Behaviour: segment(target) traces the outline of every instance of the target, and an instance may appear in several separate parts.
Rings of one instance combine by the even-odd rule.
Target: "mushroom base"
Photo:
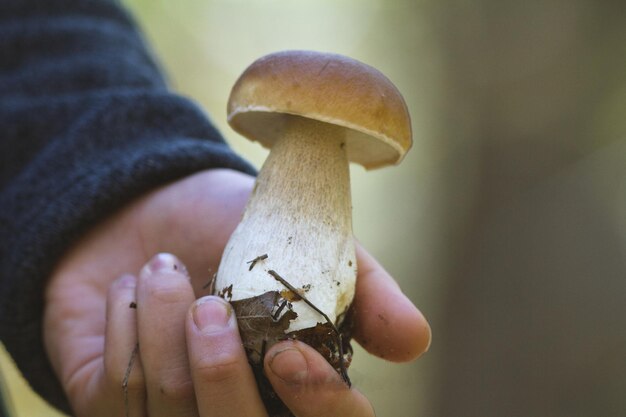
[[[305,343],[317,350],[333,367],[349,386],[350,381],[347,375],[347,369],[351,362],[353,352],[350,343],[352,332],[352,323],[351,314],[347,314],[338,320],[341,324],[339,329],[330,323],[319,323],[314,327],[285,333],[290,321],[296,318],[297,314],[292,310],[289,301],[282,298],[280,293],[276,291],[270,291],[258,296],[231,302],[237,316],[240,334],[262,398],[270,417],[293,417],[271,386],[264,372],[264,357],[266,352],[276,343],[283,340],[297,340]]]

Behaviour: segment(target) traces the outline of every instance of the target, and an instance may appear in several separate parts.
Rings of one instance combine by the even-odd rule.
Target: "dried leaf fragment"
[[[260,393],[270,416],[275,417],[288,417],[292,416],[275,392],[264,374],[263,367],[263,359],[266,351],[273,345],[278,342],[289,338],[286,332],[290,325],[290,321],[295,319],[297,315],[291,308],[290,303],[286,300],[282,299],[278,291],[269,291],[256,297],[233,301],[231,303],[237,317],[240,335],[259,388]]]
[[[286,331],[290,325],[290,321],[297,317],[297,313],[288,308],[284,308],[285,305],[280,302],[281,297],[278,291],[269,291],[258,296],[230,302],[236,314],[240,333],[243,343],[245,349],[251,362],[258,364],[262,363],[264,352],[277,342],[287,339]],[[281,315],[275,316],[275,312],[281,308],[285,312]]]

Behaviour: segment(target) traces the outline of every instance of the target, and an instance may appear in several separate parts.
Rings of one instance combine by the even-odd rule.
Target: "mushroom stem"
[[[274,270],[292,285],[299,290],[334,322],[349,306],[353,298],[356,276],[355,252],[352,234],[349,170],[345,144],[345,128],[296,116],[285,115],[284,120],[286,125],[261,170],[241,222],[232,235],[225,249],[216,279],[216,290],[221,291],[232,285],[232,301],[258,296],[268,291],[288,292],[284,285],[274,279],[267,271]],[[289,332],[312,327],[327,320],[296,297],[292,301],[293,309],[299,316],[290,323]],[[266,253],[267,257],[252,265],[248,263]]]

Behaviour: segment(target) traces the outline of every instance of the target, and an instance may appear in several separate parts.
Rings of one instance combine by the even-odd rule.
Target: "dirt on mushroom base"
[[[276,394],[264,373],[263,360],[266,352],[275,344],[284,340],[299,340],[316,349],[333,367],[349,386],[351,384],[347,376],[347,370],[352,360],[352,349],[350,343],[352,332],[352,325],[351,314],[346,314],[337,321],[342,325],[338,330],[331,322],[319,323],[314,327],[286,333],[291,321],[297,318],[297,314],[292,308],[293,293],[286,298],[277,291],[269,291],[258,296],[240,300],[230,301],[237,317],[240,335],[256,380],[262,398],[270,417],[294,417]],[[223,298],[233,291],[225,289],[219,293]]]

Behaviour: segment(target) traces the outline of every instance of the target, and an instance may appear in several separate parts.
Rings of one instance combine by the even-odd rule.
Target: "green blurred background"
[[[355,235],[374,253],[431,321],[434,338],[430,352],[414,363],[398,365],[374,359],[358,348],[351,374],[356,386],[368,395],[380,416],[499,416],[626,416],[626,385],[626,2],[581,0],[507,1],[353,0],[125,0],[141,24],[175,90],[200,102],[236,150],[260,167],[268,152],[234,134],[226,124],[225,107],[229,91],[240,72],[258,56],[282,49],[311,49],[345,54],[372,65],[387,75],[405,95],[413,120],[414,146],[401,166],[369,172],[352,167]],[[55,416],[30,395],[6,359],[1,362],[18,416]]]

